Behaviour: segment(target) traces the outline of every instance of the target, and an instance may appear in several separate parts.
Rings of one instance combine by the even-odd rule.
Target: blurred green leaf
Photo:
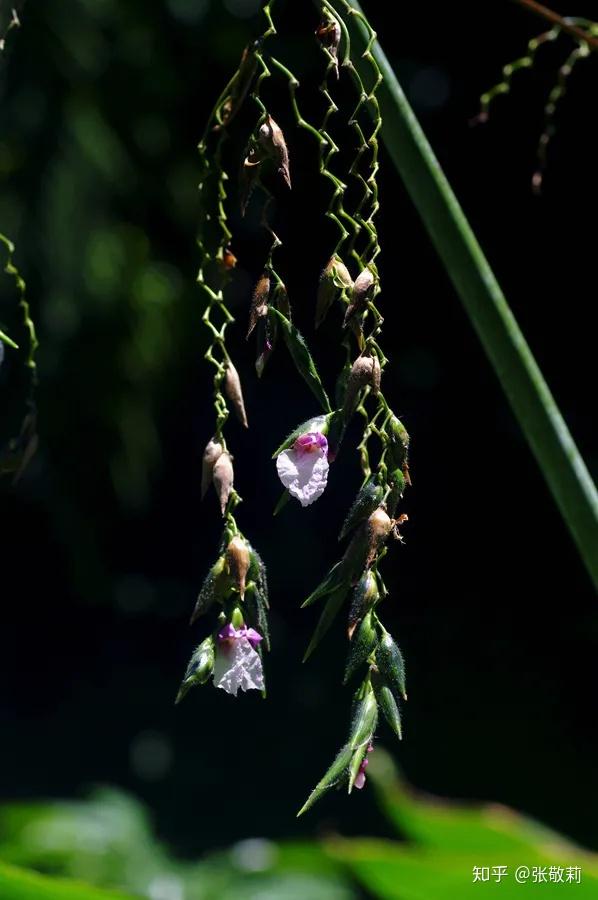
[[[79,882],[70,882],[54,879],[6,865],[0,862],[0,897],[4,900],[131,900],[131,895],[91,887]]]

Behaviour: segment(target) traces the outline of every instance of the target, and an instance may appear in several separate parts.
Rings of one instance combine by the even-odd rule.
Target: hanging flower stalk
[[[569,79],[577,63],[590,57],[591,52],[598,50],[598,23],[587,19],[576,17],[562,17],[551,10],[538,4],[530,4],[525,0],[517,0],[520,4],[546,20],[552,27],[528,41],[526,53],[515,60],[504,65],[502,69],[502,80],[482,95],[480,99],[480,110],[477,116],[473,119],[472,124],[486,123],[489,119],[491,108],[497,97],[509,94],[513,88],[513,82],[516,74],[524,70],[530,70],[536,65],[538,51],[546,44],[561,40],[575,43],[558,70],[556,82],[549,93],[544,108],[544,121],[536,152],[537,165],[532,177],[532,188],[537,193],[541,192],[548,161],[548,155],[551,142],[556,132],[556,116],[567,92]]]
[[[344,553],[304,605],[323,601],[324,608],[305,657],[312,653],[344,605],[349,648],[343,681],[357,679],[350,735],[333,764],[306,803],[304,810],[332,785],[362,788],[381,710],[397,737],[401,735],[399,706],[406,696],[402,653],[380,620],[378,607],[387,594],[379,566],[392,536],[400,540],[399,527],[408,518],[397,510],[409,478],[408,459],[409,436],[383,395],[383,373],[387,361],[378,341],[383,320],[376,304],[381,289],[376,260],[380,250],[375,220],[378,209],[378,134],[381,124],[376,95],[381,76],[370,54],[373,32],[365,56],[372,64],[373,80],[367,89],[351,60],[351,50],[344,18],[350,8],[343,1],[338,8],[325,0],[316,38],[327,62],[320,90],[328,104],[321,128],[304,120],[297,102],[298,81],[286,65],[266,52],[266,38],[275,33],[271,0],[263,6],[268,27],[261,39],[245,52],[239,70],[218,102],[214,115],[217,145],[210,159],[217,170],[221,255],[232,239],[224,218],[225,180],[220,164],[220,147],[241,96],[252,102],[259,111],[239,166],[239,200],[241,215],[253,215],[257,208],[272,240],[248,304],[247,338],[257,336],[256,369],[260,377],[279,337],[284,341],[297,370],[321,408],[310,419],[298,425],[275,452],[276,469],[285,489],[283,499],[296,499],[304,508],[321,498],[332,476],[330,470],[341,449],[349,422],[358,414],[364,426],[357,449],[364,479],[342,528],[341,539],[348,541]],[[332,189],[327,215],[338,226],[339,236],[314,290],[315,326],[336,316],[339,342],[345,347],[346,361],[337,379],[333,409],[306,341],[293,323],[288,290],[273,261],[281,242],[272,225],[276,209],[285,203],[293,183],[293,146],[262,98],[261,84],[274,70],[286,79],[295,122],[318,142],[320,175]],[[262,569],[231,518],[235,500],[232,463],[219,426],[205,450],[204,491],[212,471],[226,522],[221,552],[201,592],[193,619],[216,602],[225,603],[217,630],[196,650],[181,690],[212,677],[217,685],[233,692],[261,684],[253,656],[259,652],[265,614],[249,622],[243,608],[263,593]],[[354,158],[344,172],[333,171],[337,146],[331,135],[338,108],[332,96],[337,82],[349,77],[357,88],[358,103],[347,114],[358,144]],[[223,306],[220,292],[207,286],[209,304],[204,318],[215,339],[208,356],[216,366],[216,406],[218,421],[224,423],[228,408],[217,388],[229,370],[228,361],[215,359],[215,350],[223,345],[210,317],[212,309]],[[347,192],[351,180],[359,190],[349,205]],[[377,441],[375,458],[370,459],[372,441]],[[207,285],[202,269],[199,282]],[[207,156],[205,140],[199,148]],[[368,125],[373,111],[375,127]]]
[[[260,44],[274,31],[270,29],[259,40],[245,49],[237,71],[217,101],[200,143],[202,218],[198,242],[201,258],[198,281],[208,301],[202,319],[211,339],[204,358],[214,367],[213,391],[215,416],[214,431],[205,448],[202,461],[201,498],[213,492],[224,524],[218,557],[204,580],[191,619],[191,624],[208,613],[217,612],[216,625],[193,653],[177,696],[178,703],[193,686],[213,680],[214,685],[235,696],[239,690],[259,690],[266,696],[261,650],[270,648],[267,614],[269,606],[265,567],[259,555],[238,527],[233,511],[242,500],[235,487],[234,458],[227,444],[225,428],[231,409],[245,429],[249,425],[239,373],[226,348],[226,329],[234,320],[226,304],[225,292],[237,261],[231,246],[232,235],[227,224],[227,176],[222,163],[223,148],[231,125],[257,78]],[[248,153],[249,165],[257,164],[257,143]],[[280,153],[278,166],[288,174],[288,160]],[[277,143],[278,137],[269,121],[271,140]],[[258,305],[255,314],[256,322],[262,313]],[[216,221],[215,235],[209,228]]]

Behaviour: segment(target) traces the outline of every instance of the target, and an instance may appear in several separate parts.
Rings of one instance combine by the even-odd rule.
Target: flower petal
[[[278,474],[282,482],[292,496],[299,500],[303,507],[308,506],[321,496],[326,486],[329,466],[325,451],[319,448],[308,452],[293,448],[280,453],[276,461]]]
[[[239,688],[244,691],[252,689],[264,690],[264,680],[262,662],[258,654],[246,637],[239,637],[226,644],[218,645],[213,674],[213,682],[216,687],[221,688],[227,692],[236,696]]]

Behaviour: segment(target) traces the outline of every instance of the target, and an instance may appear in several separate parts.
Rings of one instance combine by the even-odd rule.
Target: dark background
[[[200,459],[213,424],[197,272],[198,162],[195,148],[212,104],[262,23],[248,2],[51,0],[27,4],[1,63],[0,144],[0,225],[14,240],[40,333],[39,452],[16,490],[4,481],[0,496],[1,696],[1,776],[3,798],[80,796],[93,783],[116,783],[149,803],[160,835],[187,854],[253,835],[280,837],[336,829],[344,833],[383,833],[370,794],[329,796],[299,822],[293,815],[346,736],[351,692],[339,686],[345,646],[340,625],[305,667],[300,661],[318,610],[299,611],[300,602],[338,556],[336,533],[360,481],[350,439],[332,471],[328,489],[319,503],[303,511],[295,503],[271,519],[280,488],[270,454],[288,430],[318,410],[280,346],[259,385],[253,370],[254,345],[242,339],[252,281],[261,270],[266,246],[255,207],[234,245],[240,262],[230,300],[240,325],[230,330],[232,351],[243,378],[251,430],[229,426],[240,493],[239,523],[268,562],[274,648],[267,662],[268,703],[251,694],[236,701],[208,687],[194,691],[176,710],[172,703],[187,660],[209,625],[186,626],[197,589],[216,552],[221,527],[214,497],[199,504]],[[382,614],[408,658],[409,697],[400,749],[383,727],[380,734],[413,784],[434,793],[510,803],[596,848],[596,599],[579,558],[475,336],[386,155],[382,152],[380,233],[387,395],[412,435],[413,488],[405,497],[406,546],[393,548],[383,567],[391,592]],[[512,96],[497,100],[488,126],[470,128],[480,95],[543,25],[511,3],[400,4],[392,22],[388,3],[371,2],[367,10],[498,277],[584,456],[596,472],[594,333],[589,320],[595,297],[595,59],[579,64],[561,109],[542,197],[529,189],[546,96],[571,45],[567,38],[541,51],[536,70],[518,75]],[[270,84],[266,96],[289,142],[295,189],[277,222],[285,245],[279,257],[298,324],[309,340],[329,389],[339,362],[332,329],[314,338],[312,323],[318,273],[334,235],[322,219],[327,189],[318,177],[314,142],[294,128],[283,87]],[[315,89],[322,62],[310,39],[318,20],[310,3],[281,3],[279,54],[301,74],[300,106],[308,118],[321,110]],[[8,354],[0,373],[3,439],[18,427],[12,400],[23,384],[17,361]],[[6,279],[0,312],[7,331],[15,323]],[[253,119],[250,111],[238,121],[236,147],[242,148]],[[594,3],[577,12],[595,16]]]

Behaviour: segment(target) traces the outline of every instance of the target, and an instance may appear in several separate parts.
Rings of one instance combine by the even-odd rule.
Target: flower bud
[[[410,440],[409,434],[402,423],[397,417],[393,415],[387,427],[390,440],[391,453],[395,461],[397,466],[402,467],[407,459]]]
[[[368,555],[366,563],[367,568],[371,565],[380,547],[383,545],[393,529],[393,522],[383,507],[379,507],[369,518],[367,522],[368,544]]]
[[[268,309],[268,301],[270,293],[271,282],[268,274],[264,272],[259,279],[255,287],[252,297],[249,318],[249,324],[246,338],[248,338],[254,329],[257,323],[259,318],[267,315]]]
[[[403,495],[406,484],[406,479],[402,469],[396,469],[390,473],[389,482],[391,489],[386,500],[387,510],[390,516],[394,516],[399,501]]]
[[[240,536],[235,536],[228,545],[226,551],[226,558],[229,572],[242,599],[245,594],[246,578],[250,563],[250,553],[246,542]]]
[[[201,498],[203,499],[209,487],[212,477],[214,465],[222,453],[223,448],[221,443],[212,438],[207,444],[203,454],[202,465]]]
[[[363,311],[368,302],[372,299],[375,283],[375,279],[372,272],[369,268],[365,268],[359,275],[354,283],[350,301],[345,314],[343,325],[345,327],[349,324],[349,320],[355,315]]]
[[[342,260],[335,254],[330,259],[320,276],[317,298],[315,324],[317,329],[324,319],[334,301],[344,289],[353,287],[353,282],[349,272]]]
[[[360,620],[370,611],[379,598],[379,591],[377,581],[373,573],[368,569],[362,576],[353,590],[348,620],[348,634],[349,640],[352,640],[355,629]]]
[[[378,646],[376,652],[376,661],[379,672],[391,690],[395,697],[402,697],[407,700],[405,681],[405,666],[402,654],[398,646],[389,633],[385,633]]]
[[[282,130],[280,128],[270,115],[267,115],[266,120],[261,126],[258,133],[258,138],[263,149],[276,165],[277,171],[283,178],[290,190],[291,186],[288,151]]]
[[[214,486],[220,503],[222,514],[224,516],[230,495],[233,487],[234,477],[234,473],[231,456],[227,451],[221,453],[214,465],[212,474]]]
[[[188,665],[184,678],[179,689],[175,703],[179,703],[192,687],[197,684],[204,684],[209,678],[214,668],[215,656],[214,640],[212,635],[203,641],[195,650]]]
[[[369,385],[375,395],[379,392],[381,379],[381,366],[376,356],[361,355],[354,361],[347,383],[343,410],[346,420],[352,416],[356,408],[359,391]]]
[[[369,683],[366,683],[365,690],[363,685],[358,691],[353,710],[353,717],[349,742],[352,748],[354,749],[364,744],[368,745],[376,728],[377,720],[377,705],[373,689]],[[362,697],[358,696],[363,693]]]
[[[247,429],[248,423],[245,408],[240,379],[237,371],[232,362],[228,360],[226,367],[224,382],[224,387],[227,398],[229,399],[241,424]]]
[[[227,247],[222,251],[221,263],[223,268],[228,271],[234,268],[237,263],[237,259],[234,255],[229,247]]]

